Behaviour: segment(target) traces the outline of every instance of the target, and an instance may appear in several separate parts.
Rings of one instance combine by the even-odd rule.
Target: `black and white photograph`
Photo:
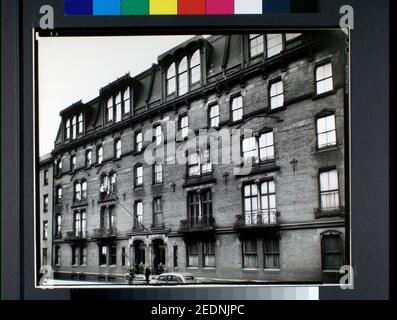
[[[296,285],[339,285],[341,268],[350,264],[350,203],[349,153],[350,73],[348,36],[340,29],[316,30],[257,30],[241,33],[172,35],[50,36],[37,33],[36,115],[36,199],[35,214],[37,287],[157,286]]]

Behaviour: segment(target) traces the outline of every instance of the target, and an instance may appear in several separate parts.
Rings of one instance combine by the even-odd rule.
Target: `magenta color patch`
[[[207,0],[206,3],[206,14],[234,14],[234,0]]]

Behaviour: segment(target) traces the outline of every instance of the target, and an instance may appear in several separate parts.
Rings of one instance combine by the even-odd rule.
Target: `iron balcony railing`
[[[117,187],[115,186],[113,186],[108,189],[105,188],[100,190],[99,195],[100,202],[101,201],[108,201],[113,200],[116,198],[117,200]]]
[[[209,231],[214,229],[215,227],[215,219],[211,216],[202,216],[204,217],[190,218],[192,219],[182,220],[180,222],[180,226],[179,231],[183,233],[184,232],[205,231]]]
[[[257,226],[262,227],[278,225],[279,224],[278,220],[279,214],[276,210],[257,210],[248,212],[244,214],[236,216],[236,220],[235,227],[240,228]]]
[[[93,230],[92,237],[94,239],[110,238],[118,236],[117,235],[117,231],[115,227],[112,227],[108,228],[98,228]]]
[[[78,231],[71,231],[66,233],[65,236],[65,241],[70,241],[86,239],[87,238],[87,234],[86,230],[82,230]]]

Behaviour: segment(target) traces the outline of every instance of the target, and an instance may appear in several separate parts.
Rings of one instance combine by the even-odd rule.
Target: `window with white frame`
[[[190,64],[190,83],[193,84],[201,81],[201,67],[200,50],[196,50],[192,56],[191,55]]]
[[[72,119],[72,139],[76,139],[77,137],[77,118],[75,115]]]
[[[84,125],[84,120],[83,115],[84,114],[80,113],[78,119],[78,133],[81,134],[83,133]]]
[[[126,115],[130,113],[131,109],[131,104],[132,100],[131,97],[131,89],[129,86],[128,88],[124,90],[123,95],[123,111],[124,115]]]
[[[137,152],[141,152],[143,149],[143,133],[141,132],[137,132],[135,135],[135,151]]]
[[[153,199],[153,222],[154,226],[162,226],[163,222],[163,215],[162,198],[160,197]]]
[[[92,151],[90,150],[89,149],[86,153],[86,167],[90,167],[92,164]]]
[[[74,232],[76,237],[85,237],[87,232],[86,227],[87,227],[86,218],[86,214],[85,210],[79,211],[81,210],[74,212]]]
[[[329,170],[320,172],[319,178],[320,180],[320,200],[321,210],[326,211],[338,210],[340,207],[339,191],[338,174],[337,169],[333,169]]]
[[[333,114],[329,114],[324,116],[317,118],[317,148],[320,149],[325,148],[336,145],[336,130],[335,115]]]
[[[109,122],[113,121],[113,97],[110,97],[107,102],[106,117],[107,115],[107,122]]]
[[[179,95],[183,95],[187,93],[189,84],[188,81],[188,62],[187,57],[184,57],[180,62],[178,68],[178,93]]]
[[[116,139],[115,142],[115,157],[116,159],[120,159],[122,154],[122,148],[121,139]]]
[[[263,35],[259,34],[250,34],[249,37],[249,41],[250,57],[254,57],[258,55],[263,54],[264,50],[264,39]]]
[[[176,92],[176,70],[175,63],[172,63],[169,67],[166,74],[167,84],[167,94],[170,95]]]
[[[270,107],[271,109],[275,109],[283,106],[284,104],[284,97],[283,84],[282,80],[279,80],[279,81],[272,83],[270,87]]]
[[[62,218],[61,214],[57,214],[56,216],[55,223],[55,234],[56,236],[60,236],[61,234],[62,222]]]
[[[163,181],[163,168],[162,163],[158,163],[160,162],[154,164],[154,182],[155,184],[162,183]]]
[[[49,198],[49,196],[48,195],[44,195],[43,198],[43,211],[44,213],[48,212]]]
[[[76,181],[74,185],[74,200],[77,201],[86,200],[87,198],[87,182],[86,180],[82,180],[80,181]]]
[[[323,93],[328,92],[333,90],[333,82],[332,65],[331,63],[328,63],[317,66],[316,71],[316,92],[318,95]]]
[[[138,187],[143,185],[143,167],[142,165],[138,165],[136,166],[135,167],[135,187]]]
[[[181,137],[184,138],[188,137],[189,121],[188,116],[186,115],[179,117],[179,130],[181,133]]]
[[[78,182],[76,182],[74,186],[74,197],[75,201],[81,201],[81,184]]]
[[[134,226],[139,228],[142,227],[143,219],[143,202],[141,201],[136,201],[135,204],[135,218],[136,218],[134,222]]]
[[[257,244],[257,240],[255,239],[248,239],[244,240],[242,245],[243,249],[243,264],[244,268],[257,268],[258,266],[258,261]]]
[[[98,164],[102,164],[103,162],[103,149],[102,145],[101,145],[97,147],[97,162]]]
[[[154,138],[156,145],[160,145],[161,144],[163,139],[162,132],[162,128],[160,124],[154,127]]]
[[[205,241],[201,244],[203,244],[203,260],[204,267],[211,267],[211,268],[215,267],[216,262],[215,259],[215,242],[211,241]]]
[[[74,154],[71,158],[71,171],[76,171],[77,167],[77,159],[75,155]]]
[[[274,136],[273,131],[269,131],[260,134],[256,136],[245,138],[242,141],[242,146],[243,156],[244,160],[250,160],[254,162],[262,161],[261,162],[274,160]]]
[[[193,153],[188,155],[188,176],[191,177],[209,174],[212,172],[212,166],[210,156],[210,150],[207,148],[199,148]]]
[[[62,199],[62,186],[57,186],[56,189],[56,204],[57,204],[61,203]]]
[[[269,58],[278,54],[283,50],[283,39],[282,34],[267,34],[267,58]]]
[[[218,104],[214,104],[210,106],[209,107],[209,125],[211,128],[218,127],[220,122],[220,117],[219,106]]]
[[[198,252],[199,254],[198,243],[197,241],[194,241],[187,244],[188,265],[188,267],[198,267],[199,263]]]
[[[70,120],[69,118],[66,122],[65,127],[65,136],[66,140],[69,140],[70,138]]]
[[[231,107],[232,117],[232,121],[237,121],[242,119],[243,117],[243,100],[241,95],[237,96],[232,98]]]
[[[47,240],[48,238],[48,221],[44,221],[43,224],[43,240]]]
[[[280,255],[279,242],[279,238],[275,237],[271,237],[273,238],[268,238],[264,239],[263,246],[264,244],[264,268],[267,269],[279,269],[280,267]]]
[[[116,120],[115,118],[116,123],[121,121],[122,119],[122,101],[121,92],[120,92],[116,95],[115,102],[115,110]]]

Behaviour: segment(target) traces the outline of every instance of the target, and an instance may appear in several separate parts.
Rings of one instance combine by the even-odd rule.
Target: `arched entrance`
[[[141,240],[135,240],[133,243],[133,249],[134,257],[133,261],[135,268],[135,273],[139,274],[143,274],[144,272],[144,266],[146,262],[146,247],[145,243]]]
[[[153,255],[153,267],[154,271],[156,274],[160,274],[165,271],[166,263],[166,246],[163,240],[161,239],[156,239],[152,241]]]

